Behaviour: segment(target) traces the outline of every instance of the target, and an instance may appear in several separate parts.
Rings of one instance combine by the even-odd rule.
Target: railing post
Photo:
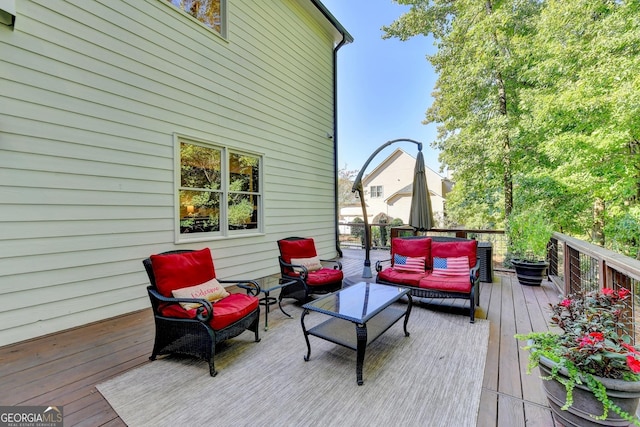
[[[564,241],[564,257],[565,279],[565,286],[564,293],[567,294],[571,293],[573,286],[573,280],[572,275],[575,270],[575,266],[572,261],[573,255],[574,250]],[[577,264],[577,276],[580,277],[579,265],[579,261]]]
[[[612,284],[611,279],[611,278],[608,273],[608,269],[606,267],[606,263],[603,259],[599,259],[601,260],[598,260],[599,280],[599,289],[602,289],[606,287],[613,287],[607,285]]]

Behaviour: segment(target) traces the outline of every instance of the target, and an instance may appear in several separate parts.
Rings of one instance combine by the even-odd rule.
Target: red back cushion
[[[290,263],[292,258],[311,258],[317,256],[314,240],[310,237],[305,239],[297,240],[279,240],[278,243],[283,262]]]
[[[433,257],[443,258],[467,256],[469,260],[469,267],[471,268],[476,265],[477,255],[477,240],[468,240],[466,241],[457,241],[443,242],[433,241],[431,247],[431,252]]]
[[[211,254],[209,247],[201,250],[179,254],[151,255],[151,261],[157,289],[163,296],[172,297],[172,290],[202,284],[216,277]]]
[[[407,257],[424,257],[427,264],[430,268],[431,252],[431,246],[432,242],[430,238],[405,239],[401,238],[392,238],[392,259],[395,259],[395,254]]]

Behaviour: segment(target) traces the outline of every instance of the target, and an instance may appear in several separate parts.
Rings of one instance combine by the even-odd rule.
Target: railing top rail
[[[635,259],[598,246],[584,241],[558,232],[554,232],[553,237],[559,241],[564,242],[570,247],[593,258],[606,263],[610,267],[636,280],[640,281],[640,260]]]

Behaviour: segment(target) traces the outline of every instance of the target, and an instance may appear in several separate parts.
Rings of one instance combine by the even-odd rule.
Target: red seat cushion
[[[222,329],[236,321],[241,319],[257,308],[259,301],[257,297],[239,293],[237,294],[232,294],[227,297],[220,300],[213,304],[213,317],[210,323],[211,327],[215,330]],[[186,310],[178,304],[170,304],[160,307],[160,314],[166,317],[183,318],[195,319],[197,309]]]
[[[472,268],[476,265],[477,257],[477,240],[468,240],[466,241],[457,241],[443,242],[433,241],[431,245],[431,255],[434,257],[443,258],[467,256],[469,260],[469,267]]]
[[[157,289],[164,297],[172,297],[172,290],[198,285],[215,278],[215,272],[211,253],[209,247],[204,249],[191,252],[175,254],[155,255],[150,256]]]
[[[328,268],[323,268],[315,271],[310,271],[306,280],[307,285],[312,286],[317,286],[337,282],[343,281],[343,273],[341,270]]]
[[[419,281],[418,286],[420,288],[431,289],[435,290],[452,292],[469,293],[471,290],[471,283],[469,275],[449,277],[441,277],[430,275],[428,275]]]
[[[408,285],[413,286],[418,286],[421,279],[425,277],[425,273],[413,273],[402,271],[397,270],[394,268],[390,267],[379,272],[377,276],[380,279],[384,281],[389,282],[396,284]]]

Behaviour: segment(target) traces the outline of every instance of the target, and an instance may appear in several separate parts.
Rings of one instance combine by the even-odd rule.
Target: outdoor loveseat
[[[376,283],[395,285],[409,288],[412,296],[420,298],[460,298],[469,300],[469,310],[470,322],[474,324],[475,308],[479,303],[479,274],[480,264],[477,254],[477,241],[468,239],[433,237],[403,237],[391,239],[391,259],[377,262],[376,267],[377,274]]]

